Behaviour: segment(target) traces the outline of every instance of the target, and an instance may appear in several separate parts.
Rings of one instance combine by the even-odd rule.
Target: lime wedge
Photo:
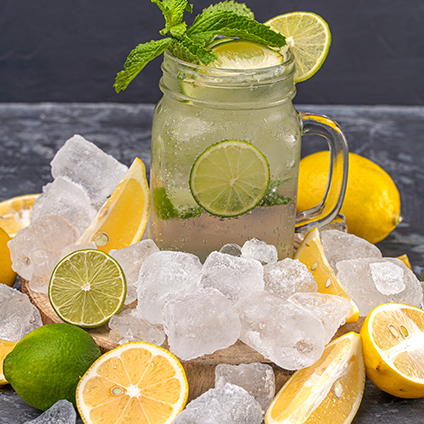
[[[246,69],[263,68],[277,65],[283,62],[284,58],[279,52],[270,49],[262,45],[247,41],[229,39],[225,39],[220,42],[219,40],[214,42],[215,43],[211,49],[212,51],[217,57],[208,67],[230,69]]]
[[[275,31],[280,33],[286,37],[286,41],[295,59],[295,64],[296,68],[294,78],[294,82],[301,82],[313,76],[321,67],[328,53],[331,43],[331,34],[328,24],[319,16],[311,12],[292,12],[286,14],[280,15],[269,20],[265,24],[269,26]]]
[[[198,156],[192,167],[190,177],[190,188],[193,196],[197,203],[210,214],[222,217],[232,217],[244,214],[258,205],[266,194],[270,178],[270,173],[268,161],[261,151],[253,145],[245,141],[226,140],[211,145]]]
[[[48,293],[51,305],[59,317],[65,322],[85,328],[94,328],[105,324],[111,316],[119,312],[123,305],[126,294],[126,281],[123,271],[117,261],[105,252],[94,249],[86,249],[71,253],[60,261],[51,275]]]

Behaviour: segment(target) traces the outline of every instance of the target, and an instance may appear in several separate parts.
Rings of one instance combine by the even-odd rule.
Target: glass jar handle
[[[341,208],[346,190],[348,173],[348,145],[344,134],[338,124],[325,116],[308,113],[301,113],[301,117],[303,125],[303,134],[312,134],[322,136],[327,139],[330,153],[330,161],[329,176],[326,191],[323,199],[318,205],[310,209],[303,211],[298,211],[296,215],[296,232],[304,232],[309,230],[314,227],[321,227],[332,221],[337,215]]]

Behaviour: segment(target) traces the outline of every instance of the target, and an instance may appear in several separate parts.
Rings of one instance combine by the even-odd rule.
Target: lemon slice
[[[65,322],[85,328],[93,328],[98,327],[106,323],[112,315],[118,313],[122,307],[126,296],[126,280],[123,272],[117,261],[105,252],[95,249],[86,249],[71,253],[60,261],[51,275],[48,293],[50,302],[57,315]]]
[[[404,255],[399,256],[397,259],[401,260],[411,271],[412,269],[412,267],[408,257],[407,254],[402,254]]]
[[[143,163],[140,159],[136,158],[127,172],[110,197],[102,207],[93,221],[78,241],[77,244],[83,244],[93,241],[99,249],[107,253],[113,249],[121,249],[126,247],[139,241],[143,233],[147,223],[150,206],[150,196],[145,167]]]
[[[416,398],[424,396],[424,310],[408,305],[396,303],[388,303],[380,305],[370,312],[364,322],[360,332],[363,342],[364,357],[368,378],[383,391],[402,398]]]
[[[32,215],[32,209],[34,201],[38,198],[39,194],[28,194],[15,197],[0,202],[0,226],[8,233],[10,237],[14,237],[19,229],[22,229],[29,225]]]
[[[300,82],[310,78],[319,70],[326,58],[331,44],[331,34],[328,24],[319,16],[311,12],[293,12],[280,15],[269,20],[264,24],[269,26],[275,31],[280,33],[286,37],[286,42],[290,49],[295,59],[295,64],[296,68],[294,76],[294,82]]]
[[[263,68],[277,65],[283,62],[284,58],[281,54],[262,45],[247,41],[227,39],[220,41],[216,41],[211,50],[218,57],[208,67],[231,69],[246,69]]]
[[[326,347],[320,359],[314,364],[298,371],[285,383],[270,405],[265,415],[265,424],[289,423],[306,424],[335,423],[346,424],[351,422],[356,414],[363,396],[365,381],[365,371],[361,348],[361,338],[357,333],[351,332],[336,339]]]
[[[318,228],[312,228],[306,235],[295,254],[294,259],[298,259],[308,267],[308,269],[312,274],[317,284],[319,293],[330,294],[340,296],[348,299],[351,303],[351,309],[346,318],[347,323],[357,322],[359,315],[359,309],[352,299],[351,299],[338,281],[334,272],[328,262],[320,239]]]
[[[13,349],[18,342],[19,341],[10,341],[2,339],[0,339],[0,385],[4,385],[9,383],[7,381],[5,378],[3,368],[3,364],[4,360],[6,357]]]
[[[223,217],[232,217],[244,214],[254,208],[263,198],[266,194],[270,178],[270,173],[268,161],[261,151],[251,144],[245,141],[227,140],[211,145],[198,156],[192,167],[190,175],[190,188],[193,196],[197,203],[210,214]]]
[[[188,385],[184,370],[177,358],[166,350],[153,344],[139,341],[126,343],[108,352],[99,358],[87,371],[80,380],[76,390],[76,400],[78,410],[85,424],[127,423],[148,424],[171,424],[184,407],[187,401],[188,393]]]

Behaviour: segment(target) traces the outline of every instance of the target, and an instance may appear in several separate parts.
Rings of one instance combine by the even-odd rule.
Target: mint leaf
[[[160,8],[164,16],[165,20],[165,28],[159,32],[164,36],[169,35],[168,34],[172,27],[176,26],[182,23],[184,11],[189,11],[191,14],[192,7],[188,4],[187,0],[150,0]]]
[[[192,41],[192,40],[185,35],[178,43],[181,47],[185,49],[198,60],[198,62],[202,63],[203,65],[207,65],[212,62],[216,59],[216,55],[212,53],[212,52],[201,45]]]
[[[196,43],[203,44],[219,35],[227,37],[237,37],[247,41],[250,41],[269,46],[279,48],[285,45],[285,37],[269,28],[268,26],[259,23],[245,16],[238,15],[234,12],[227,10],[219,10],[212,14],[200,15],[200,18],[196,21],[187,29],[186,34],[189,37]]]
[[[172,27],[169,31],[170,35],[175,38],[180,39],[183,37],[186,30],[187,26],[185,22],[183,22],[179,24]]]
[[[203,10],[201,14],[197,16],[194,22],[196,22],[196,20],[203,19],[206,15],[213,14],[220,11],[231,11],[241,16],[244,16],[250,19],[254,19],[254,15],[252,11],[244,4],[235,2],[231,0],[232,1],[226,1],[215,4],[208,7]]]
[[[287,179],[285,180],[271,180],[268,187],[266,194],[262,200],[259,204],[259,206],[264,207],[268,207],[278,205],[285,205],[289,203],[292,199],[283,195],[277,191],[279,187],[283,184],[289,180]]]
[[[151,41],[147,43],[141,44],[131,51],[124,65],[124,70],[118,73],[114,86],[117,93],[120,91],[125,89],[128,85],[149,61],[160,55],[172,44],[172,38],[166,38],[164,39],[155,41]]]

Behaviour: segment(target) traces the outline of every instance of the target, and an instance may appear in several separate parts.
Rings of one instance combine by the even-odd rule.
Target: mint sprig
[[[192,7],[187,0],[150,0],[159,7],[165,17],[165,26],[160,32],[165,38],[141,44],[131,51],[124,65],[124,70],[118,73],[114,85],[116,92],[124,90],[149,61],[162,54],[165,50],[169,49],[173,55],[182,60],[204,65],[208,65],[217,58],[207,46],[212,40],[218,36],[237,38],[265,45],[272,48],[281,48],[286,44],[284,36],[272,30],[267,26],[254,20],[254,16],[251,10],[244,4],[231,1],[224,1],[207,7],[195,19],[190,27],[183,20],[184,12],[192,13]]]

